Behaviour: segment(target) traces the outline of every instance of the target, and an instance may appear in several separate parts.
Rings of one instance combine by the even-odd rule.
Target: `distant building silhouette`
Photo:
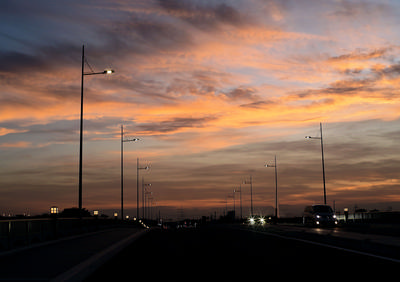
[[[86,209],[85,208],[81,209],[74,207],[72,208],[67,208],[63,210],[60,214],[60,217],[66,217],[64,218],[71,217],[89,217],[91,216],[90,212]]]

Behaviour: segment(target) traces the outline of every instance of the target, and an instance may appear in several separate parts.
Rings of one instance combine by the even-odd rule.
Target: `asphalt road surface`
[[[154,230],[137,240],[94,273],[87,281],[101,281],[105,280],[124,281],[133,281],[140,277],[168,279],[185,277],[189,280],[214,277],[235,278],[252,278],[259,279],[265,275],[272,279],[272,274],[278,274],[282,277],[306,277],[315,276],[329,278],[341,278],[345,277],[370,278],[372,274],[378,274],[380,278],[398,271],[400,264],[377,258],[312,244],[243,230],[226,228],[219,226],[209,226],[204,228],[173,231]]]
[[[0,253],[0,281],[49,281],[62,274],[80,263],[90,258],[111,247],[117,242],[122,242],[131,236],[143,232],[143,229],[135,228],[118,228],[116,229],[111,229],[98,232],[84,234],[77,236],[66,237],[59,240],[44,242],[41,247],[33,245],[26,248],[11,250],[9,254],[5,253]]]

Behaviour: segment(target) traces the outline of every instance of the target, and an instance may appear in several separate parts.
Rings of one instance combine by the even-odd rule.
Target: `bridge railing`
[[[400,224],[400,212],[399,212],[393,211],[395,212],[354,212],[346,214],[342,213],[336,213],[337,218],[340,222],[353,223],[381,223]]]

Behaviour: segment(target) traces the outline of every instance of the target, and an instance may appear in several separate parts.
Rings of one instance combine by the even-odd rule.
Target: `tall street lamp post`
[[[320,137],[315,137],[307,136],[304,138],[309,139],[319,139],[321,144],[321,148],[322,162],[323,182],[324,198],[324,203],[326,206],[326,191],[325,174],[324,156],[323,143],[323,138],[322,127],[322,123],[320,123]]]
[[[114,70],[108,69],[105,70],[101,72],[94,72],[89,65],[91,72],[89,72],[85,73],[84,68],[86,60],[85,58],[84,51],[84,44],[82,47],[81,75],[81,95],[80,128],[80,144],[79,165],[79,199],[78,203],[79,206],[79,210],[82,211],[82,169],[83,147],[83,104],[84,76],[89,75],[105,74],[109,74],[114,73]]]
[[[126,142],[135,142],[140,140],[137,138],[127,139],[123,139],[124,133],[123,129],[123,125],[121,125],[121,220],[124,220],[124,170],[123,151],[123,144]]]
[[[143,219],[145,219],[149,217],[149,203],[151,198],[152,200],[152,196],[153,192],[149,191],[146,190],[144,193],[145,196],[144,207],[145,212],[143,214]]]
[[[265,165],[265,167],[274,167],[275,169],[275,217],[278,218],[278,192],[277,175],[277,167],[276,154],[274,160],[274,165]]]
[[[139,158],[137,158],[137,217],[139,220],[139,214],[140,216],[139,211],[139,170],[143,170],[141,169],[148,170],[149,168],[149,166],[143,167],[139,167]]]
[[[236,217],[236,208],[235,195],[236,191],[237,190],[233,189],[233,212],[234,210],[233,217],[233,221],[235,221]]]
[[[242,220],[242,188],[240,183],[239,190],[237,190],[235,191],[240,193],[240,220]]]
[[[242,183],[245,184],[250,184],[251,204],[251,212],[250,216],[253,217],[253,200],[252,189],[253,191],[252,187],[253,189],[252,184],[252,175],[250,175],[250,180],[248,181],[246,180]]]
[[[143,219],[147,218],[146,217],[145,206],[145,193],[147,192],[146,189],[147,187],[151,187],[152,184],[150,183],[145,183],[144,181],[144,177],[142,177],[142,209]]]

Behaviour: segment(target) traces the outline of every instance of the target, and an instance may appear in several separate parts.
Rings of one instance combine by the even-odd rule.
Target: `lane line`
[[[247,229],[243,229],[241,230],[246,230],[255,233],[261,234],[267,236],[272,236],[284,239],[297,241],[310,244],[335,249],[342,251],[353,253],[355,254],[367,256],[380,259],[397,263],[400,263],[400,259],[397,259],[374,254],[350,249],[327,244],[298,238],[285,236],[277,234],[270,233],[259,231]]]

